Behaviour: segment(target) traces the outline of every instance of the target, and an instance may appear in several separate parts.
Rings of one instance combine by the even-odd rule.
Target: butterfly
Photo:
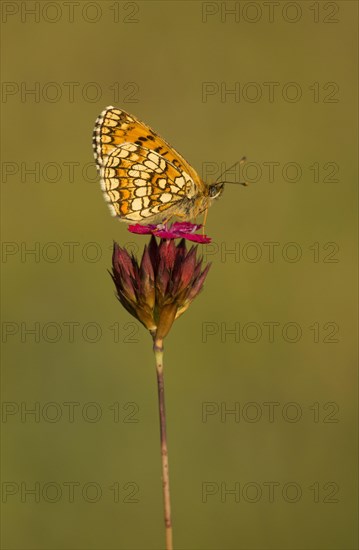
[[[135,222],[145,224],[156,222],[164,222],[174,216],[181,218],[187,222],[208,209],[213,200],[219,197],[223,191],[224,183],[220,182],[209,185],[205,184],[198,174],[178,152],[148,126],[123,110],[109,106],[99,116],[96,121],[93,136],[94,155],[101,181],[101,185],[105,199],[108,203],[112,214],[127,223]]]

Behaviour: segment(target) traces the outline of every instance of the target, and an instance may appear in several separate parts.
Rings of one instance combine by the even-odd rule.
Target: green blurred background
[[[102,197],[92,161],[91,135],[96,116],[108,105],[117,105],[145,121],[173,144],[200,173],[218,176],[220,166],[229,166],[246,154],[248,187],[228,185],[222,198],[210,209],[207,230],[214,243],[201,251],[213,262],[204,290],[183,317],[177,321],[165,343],[165,375],[175,549],[188,550],[336,550],[357,548],[357,514],[356,235],[357,69],[356,48],[357,6],[355,2],[95,2],[3,2],[3,93],[2,198],[3,217],[2,296],[3,380],[2,455],[2,547],[11,550],[43,549],[156,550],[164,547],[159,439],[155,370],[149,334],[117,303],[108,273],[113,239],[140,251],[148,238],[130,235],[125,226],[111,217]],[[271,178],[268,162],[276,169]],[[236,88],[239,95],[224,93]]]

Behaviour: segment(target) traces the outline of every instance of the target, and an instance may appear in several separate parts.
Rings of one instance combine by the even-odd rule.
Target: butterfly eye
[[[210,186],[209,189],[209,196],[213,199],[218,198],[222,193],[224,188],[224,184],[222,183],[218,183],[220,184],[215,184]]]

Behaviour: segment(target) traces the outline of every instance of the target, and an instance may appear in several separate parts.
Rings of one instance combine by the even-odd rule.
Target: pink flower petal
[[[171,232],[172,231],[180,233],[193,233],[202,227],[202,225],[198,224],[193,224],[189,222],[174,222],[171,228]]]
[[[188,234],[184,233],[183,232],[182,237],[190,241],[204,244],[209,243],[210,243],[212,239],[209,237],[205,235],[195,234]]]
[[[151,225],[144,225],[136,224],[134,225],[129,225],[128,230],[133,233],[140,234],[151,234],[155,226]]]
[[[138,234],[151,234],[162,239],[170,239],[183,238],[195,242],[204,244],[211,242],[211,238],[194,233],[203,226],[199,224],[193,224],[189,222],[174,222],[170,227],[165,224],[159,224],[139,225],[141,224],[130,225],[128,228],[130,232]]]
[[[163,239],[169,239],[178,238],[178,236],[174,234],[174,232],[166,230],[156,230],[152,232],[154,235]]]

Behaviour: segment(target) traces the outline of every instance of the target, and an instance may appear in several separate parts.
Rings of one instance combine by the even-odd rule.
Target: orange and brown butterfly
[[[175,216],[187,221],[207,210],[213,200],[221,195],[223,188],[223,182],[206,185],[197,173],[179,153],[149,127],[134,116],[111,106],[105,109],[96,120],[93,137],[93,144],[96,163],[100,174],[102,191],[113,215],[128,223],[134,222],[143,223],[163,222]]]

